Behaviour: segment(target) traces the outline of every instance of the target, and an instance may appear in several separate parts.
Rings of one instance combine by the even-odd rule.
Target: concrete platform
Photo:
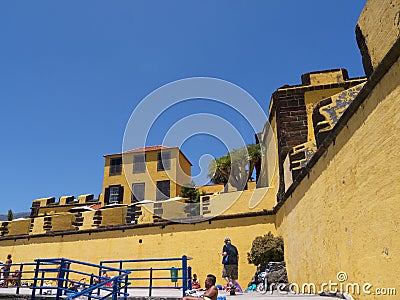
[[[290,294],[286,295],[280,294],[276,292],[272,294],[269,292],[262,294],[254,291],[250,292],[238,293],[232,296],[228,293],[220,290],[219,296],[225,296],[227,300],[254,300],[252,299],[260,300],[264,299],[266,300],[270,299],[277,300],[293,300],[297,299],[302,300],[320,300],[339,299],[334,297],[328,297],[316,295],[294,295]],[[153,289],[151,298],[149,295],[148,289],[128,289],[130,295],[127,299],[136,300],[178,300],[182,299],[182,291],[173,289]],[[20,288],[20,294],[16,296],[16,288],[0,288],[0,299],[12,299],[16,300],[21,299],[30,299],[32,290],[28,288]],[[46,300],[55,299],[55,295],[36,295],[36,299]],[[87,299],[83,297],[79,299]]]

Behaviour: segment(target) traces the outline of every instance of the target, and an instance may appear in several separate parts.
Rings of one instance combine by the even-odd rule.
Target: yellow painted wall
[[[318,90],[306,91],[304,95],[304,99],[306,107],[307,116],[308,132],[308,141],[315,141],[314,129],[313,125],[312,116],[314,109],[319,102],[323,99],[327,98],[340,92],[344,90],[345,89],[341,87],[339,88],[324,89]],[[323,74],[331,74],[329,73],[320,73]]]
[[[262,188],[251,190],[240,191],[221,194],[211,197],[210,202],[211,215],[217,216],[218,215],[227,215],[250,212],[259,211],[264,210],[262,209],[272,210],[276,203],[276,188],[267,187],[266,188]]]
[[[342,70],[340,70],[332,71],[334,70],[327,72],[319,72],[311,73],[310,76],[310,84],[313,85],[319,85],[333,83],[343,82],[344,80],[342,72]]]
[[[224,191],[224,185],[222,184],[211,184],[213,185],[196,186],[196,190],[201,194],[203,192],[207,193],[205,194],[210,194],[219,193]]]
[[[121,157],[120,153],[119,155],[110,155],[105,157],[105,165],[104,170],[103,181],[102,194],[100,199],[102,206],[105,204],[104,199],[105,189],[110,186],[115,185],[120,185],[124,187],[124,191],[123,202],[125,204],[131,203],[131,188],[128,183],[125,176],[125,172],[127,172],[127,168],[123,167],[120,175],[114,175],[110,176],[109,174],[110,170],[110,160],[113,158]],[[130,172],[132,172],[132,169],[130,169]]]
[[[57,215],[51,216],[51,219],[52,231],[63,230],[69,230],[75,228],[72,226],[72,222],[76,219],[75,218],[73,214],[65,214],[63,215]]]
[[[191,183],[191,164],[185,156],[183,155],[178,151],[177,151],[175,155],[178,155],[178,160],[179,164],[176,167],[177,171],[176,172],[176,178],[177,184],[179,187],[177,191],[177,197],[180,193],[180,187],[186,184]]]
[[[12,235],[27,234],[29,233],[31,220],[29,219],[23,219],[19,220],[15,220],[9,223],[8,226],[8,231],[9,231],[8,235]]]
[[[37,217],[33,219],[33,225],[31,230],[31,234],[38,234],[45,233],[45,230],[43,229],[44,223],[44,217]]]
[[[373,287],[384,288],[396,287],[400,293],[400,282],[397,270],[400,263],[400,222],[398,217],[400,188],[400,173],[398,167],[400,163],[398,152],[400,148],[400,89],[399,85],[400,71],[400,62],[398,61],[376,87],[335,140],[335,145],[331,145],[326,153],[311,170],[310,177],[303,180],[279,211],[276,218],[278,233],[283,236],[285,243],[285,257],[290,281],[298,283],[311,282],[318,284],[331,280],[337,283],[336,274],[342,270],[348,274],[348,282],[371,283]],[[354,295],[354,299],[395,299],[399,296],[376,296]]]
[[[99,204],[98,200],[87,200],[89,199],[93,199],[94,195],[92,194],[86,194],[82,195],[79,195],[77,199],[69,203],[66,203],[66,198],[74,196],[64,196],[60,197],[59,201],[48,205],[47,204],[48,199],[52,198],[44,198],[36,199],[32,201],[32,206],[35,210],[34,214],[36,213],[37,216],[43,216],[47,215],[67,213],[71,209],[77,207],[81,207],[86,205],[90,205]]]
[[[272,100],[271,98],[269,113],[271,116],[270,123],[266,122],[260,137],[260,143],[263,147],[262,151],[264,155],[261,162],[261,170],[259,178],[257,183],[257,187],[274,187],[279,180],[278,165],[278,152],[276,132],[277,125],[276,122],[276,118],[272,111]]]
[[[209,194],[214,194],[223,193],[224,191],[224,185],[222,184],[212,184],[210,185],[196,186],[196,189],[201,195],[204,191],[204,193]],[[248,190],[254,190],[256,187],[256,182],[254,181],[250,181],[246,184],[248,185]]]
[[[211,196],[209,200],[210,203],[206,209],[211,211],[202,215],[207,218],[222,215],[228,215],[241,214],[251,212],[259,212],[265,210],[272,210],[276,203],[276,189],[269,187],[267,188],[263,188],[234,192],[224,193],[217,195]],[[172,201],[169,200],[161,202],[163,211],[162,215],[158,215],[166,220],[186,218],[187,213],[185,211],[186,207],[192,207],[196,204],[186,203],[183,201]],[[153,208],[154,204],[147,204],[141,206],[146,208],[139,220],[140,224],[147,222],[148,223],[153,221],[152,217]],[[204,199],[202,196],[199,204],[202,208]],[[202,214],[201,209],[199,214]]]
[[[40,207],[38,210],[38,216],[53,215],[51,214],[62,213],[66,213],[72,208],[76,206],[72,205],[62,206],[58,206],[54,205],[56,206],[52,206]]]
[[[368,0],[358,20],[358,25],[360,28],[366,41],[367,46],[373,68],[375,69],[385,56],[396,40],[400,35],[400,0]]]
[[[101,226],[105,226],[116,225],[125,224],[126,222],[126,214],[127,208],[125,205],[124,207],[120,207],[105,209],[101,209],[101,213],[102,219]]]
[[[73,259],[97,263],[101,260],[118,259],[157,258],[188,256],[193,258],[189,264],[202,281],[208,273],[213,273],[217,276],[219,285],[224,283],[221,277],[222,268],[221,255],[224,237],[229,236],[239,251],[239,282],[245,287],[255,271],[255,267],[247,263],[246,253],[251,250],[251,244],[255,237],[263,235],[270,231],[275,233],[274,216],[260,216],[259,217],[243,218],[236,220],[223,220],[192,224],[179,224],[167,226],[165,228],[155,227],[98,232],[42,237],[34,237],[1,241],[0,257],[6,257],[7,253],[12,253],[14,263],[31,261],[39,257],[65,257]],[[240,226],[236,225],[240,221]]]
[[[93,228],[93,218],[95,214],[95,211],[87,211],[82,213],[83,219],[83,223],[80,227],[81,230],[89,229]]]

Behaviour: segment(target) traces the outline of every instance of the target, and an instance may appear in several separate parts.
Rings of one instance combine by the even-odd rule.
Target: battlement
[[[316,150],[317,143],[315,134],[319,134],[318,143],[322,140],[328,130],[332,129],[347,107],[352,100],[356,96],[367,79],[365,77],[357,78],[349,78],[347,70],[343,68],[339,69],[325,70],[305,73],[301,76],[302,84],[290,86],[286,85],[279,88],[272,95],[269,112],[270,116],[270,123],[275,124],[275,132],[278,143],[278,151],[279,155],[278,160],[280,181],[279,186],[278,199],[282,196],[290,183],[294,180],[305,166]],[[313,119],[314,110],[318,107],[321,110],[319,114],[321,120],[327,123],[318,123],[318,127],[324,125],[323,129],[319,127],[315,130]],[[360,88],[355,89],[356,86]]]
[[[32,207],[39,213],[26,219],[19,219],[1,223],[0,236],[40,235],[50,233],[71,231],[75,232],[93,230],[104,227],[109,228],[115,226],[125,226],[131,224],[152,224],[167,221],[188,223],[192,221],[196,222],[212,218],[245,214],[250,212],[252,207],[256,210],[252,212],[264,211],[267,207],[271,212],[275,202],[276,191],[268,188],[261,188],[248,190],[202,196],[197,203],[187,198],[179,197],[162,201],[154,201],[146,200],[130,204],[112,204],[101,207],[98,200],[92,199],[92,195],[83,195],[78,198],[79,202],[71,196],[60,197],[60,202],[55,202],[53,198],[34,199]]]
[[[335,69],[319,71],[311,72],[306,73],[301,76],[302,84],[303,85],[320,85],[344,82],[349,79],[348,73],[346,69],[342,68],[340,69]]]
[[[64,213],[75,207],[85,206],[89,205],[97,205],[101,202],[97,199],[95,199],[93,194],[83,194],[85,195],[80,195],[77,200],[74,196],[61,196],[58,202],[55,201],[55,197],[49,197],[36,199],[32,201],[31,212],[31,217],[35,217],[47,215],[51,214]]]

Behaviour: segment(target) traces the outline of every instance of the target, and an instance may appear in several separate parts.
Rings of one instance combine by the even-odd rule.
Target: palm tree
[[[237,190],[242,190],[247,189],[247,181],[249,180],[254,169],[260,163],[262,154],[261,153],[261,148],[259,144],[251,144],[245,147],[233,150],[225,155],[210,162],[208,176],[213,183],[222,183],[225,185],[229,182],[233,186],[237,188]]]
[[[223,184],[224,186],[224,190],[226,193],[227,184],[229,179],[231,167],[231,161],[229,153],[227,153],[227,154],[221,157],[215,159],[210,162],[208,169],[208,173],[207,175],[214,184]]]
[[[257,179],[260,172],[261,166],[262,153],[260,144],[249,144],[248,146],[247,144],[247,148],[249,163],[249,175],[248,180],[250,180],[253,172],[254,168],[256,169]]]

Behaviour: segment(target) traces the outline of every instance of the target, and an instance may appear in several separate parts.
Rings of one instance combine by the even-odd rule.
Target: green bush
[[[248,262],[257,266],[261,265],[264,270],[269,261],[284,261],[284,243],[282,237],[276,237],[269,231],[267,235],[261,236],[256,237],[252,244],[251,251],[247,255]]]
[[[184,198],[188,198],[194,202],[199,202],[200,200],[200,193],[195,189],[195,185],[193,181],[189,184],[186,184],[183,186],[181,188],[180,196]]]
[[[7,220],[10,221],[12,221],[14,218],[12,210],[10,210],[12,209],[8,210]]]

